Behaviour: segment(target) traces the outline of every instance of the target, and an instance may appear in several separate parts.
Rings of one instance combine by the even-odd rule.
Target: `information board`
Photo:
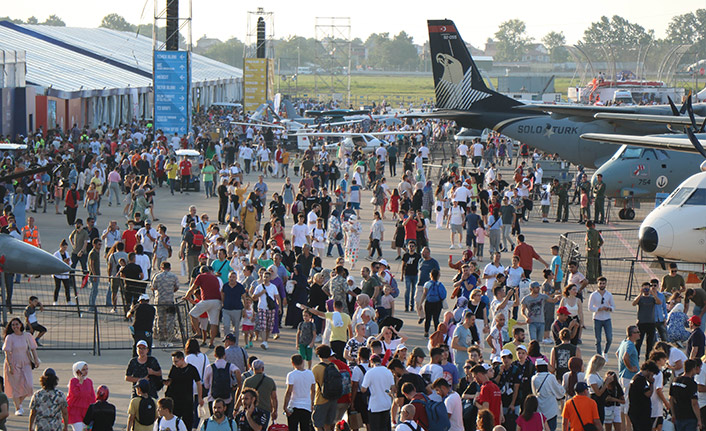
[[[168,136],[175,134],[183,135],[188,132],[190,119],[189,98],[191,83],[190,65],[188,52],[182,51],[154,51],[154,118],[155,128],[163,131]]]
[[[244,58],[244,70],[243,74],[244,80],[244,110],[247,112],[254,112],[259,106],[267,101],[267,59],[253,58]]]

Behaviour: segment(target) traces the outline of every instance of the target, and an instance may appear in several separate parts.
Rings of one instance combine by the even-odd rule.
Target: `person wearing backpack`
[[[424,329],[424,337],[428,338],[429,334],[429,330],[432,319],[434,320],[434,328],[438,327],[440,314],[442,310],[443,301],[446,299],[446,289],[443,284],[439,282],[440,272],[438,269],[432,269],[430,273],[431,279],[425,283],[421,300],[424,305],[425,314]]]
[[[316,391],[312,419],[315,428],[320,431],[331,431],[335,423],[337,408],[337,399],[343,395],[343,379],[337,367],[331,360],[333,355],[330,347],[326,345],[319,345],[316,349],[316,353],[321,362],[313,367],[312,371],[314,375],[316,384]]]
[[[150,397],[149,393],[150,389],[150,382],[146,379],[141,379],[137,384],[138,396],[131,399],[128,410],[128,414],[127,431],[152,431],[157,414],[157,407],[154,399]]]
[[[198,262],[198,258],[202,250],[204,242],[204,235],[196,229],[196,222],[192,220],[188,225],[188,230],[185,231],[180,247],[180,251],[179,256],[180,260],[186,260],[187,266],[187,272],[190,276],[189,283],[193,281],[191,275]]]
[[[391,418],[390,411],[392,403],[391,393],[395,392],[395,384],[393,375],[391,371],[382,365],[382,358],[378,355],[373,355],[370,360],[372,368],[366,372],[361,385],[361,391],[364,392],[370,391],[370,399],[368,405],[369,419],[370,429],[377,431],[391,431]]]
[[[157,409],[159,416],[154,426],[153,431],[187,431],[187,427],[183,420],[173,414],[174,403],[172,399],[173,398],[165,397],[158,400],[157,404],[158,408]]]
[[[448,429],[444,426],[448,431],[464,431],[463,418],[463,410],[462,401],[460,395],[451,388],[449,384],[443,377],[435,381],[432,386],[439,396],[443,398],[446,409],[449,425]],[[441,421],[432,421],[436,426],[430,427],[430,430],[439,430],[438,426]],[[433,417],[429,419],[434,419]]]
[[[415,405],[408,404],[402,407],[400,415],[400,421],[394,431],[422,431],[421,426],[414,420],[414,416],[416,411]]]
[[[237,431],[237,424],[235,424],[233,419],[230,415],[226,415],[226,402],[222,399],[216,398],[212,405],[212,415],[208,418],[204,420],[201,429],[203,431]]]
[[[231,417],[232,415],[234,403],[233,396],[237,388],[240,386],[242,377],[240,369],[234,364],[230,363],[225,360],[225,348],[222,346],[217,346],[214,353],[216,360],[205,368],[203,379],[205,388],[208,388],[208,403],[211,414],[214,414],[215,409],[214,405],[217,400],[221,400],[224,404],[226,416]]]

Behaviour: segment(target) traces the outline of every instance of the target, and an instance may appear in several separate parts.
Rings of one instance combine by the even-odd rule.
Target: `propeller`
[[[700,125],[696,122],[692,101],[692,96],[690,92],[688,96],[682,105],[680,109],[677,109],[675,105],[668,95],[668,101],[671,109],[674,116],[680,116],[686,113],[689,118],[691,122],[691,127],[685,127],[686,131],[693,130],[697,133],[702,133],[706,131],[706,117]],[[675,132],[669,127],[668,127],[670,131]]]
[[[705,158],[706,158],[706,150],[702,145],[699,140],[695,135],[694,131],[690,128],[686,128],[686,132],[689,139],[692,144],[701,155]]]

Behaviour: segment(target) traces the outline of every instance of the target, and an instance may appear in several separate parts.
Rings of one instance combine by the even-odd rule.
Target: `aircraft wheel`
[[[620,210],[618,214],[619,218],[619,219],[624,220],[625,218],[625,213],[626,209],[624,208]]]
[[[633,220],[635,217],[635,212],[632,208],[629,208],[625,209],[625,219],[629,220]]]

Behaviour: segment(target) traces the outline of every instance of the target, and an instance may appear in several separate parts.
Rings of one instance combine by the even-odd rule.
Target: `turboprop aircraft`
[[[338,148],[339,144],[343,145],[348,151],[352,151],[356,147],[363,152],[370,152],[374,151],[381,146],[389,146],[390,143],[382,138],[386,136],[419,134],[422,131],[386,131],[365,133],[351,132],[327,132],[305,131],[301,131],[291,135],[298,138],[298,148],[305,151],[311,143],[310,137],[322,137],[320,138],[334,137],[341,138],[340,142],[322,145],[329,151],[333,150]],[[320,146],[314,145],[314,149],[320,148]]]
[[[668,115],[672,114],[669,106],[604,106],[525,104],[488,88],[453,22],[449,20],[428,20],[428,27],[436,97],[436,111],[414,115],[421,118],[441,118],[455,121],[459,126],[478,129],[489,128],[550,154],[557,154],[563,159],[573,163],[597,168],[615,153],[615,148],[608,144],[584,140],[580,136],[587,133],[614,133],[640,135],[654,135],[671,132],[666,124],[648,124],[626,120],[610,120],[593,118],[598,113]],[[706,115],[706,104],[694,105],[694,110],[701,115]]]

